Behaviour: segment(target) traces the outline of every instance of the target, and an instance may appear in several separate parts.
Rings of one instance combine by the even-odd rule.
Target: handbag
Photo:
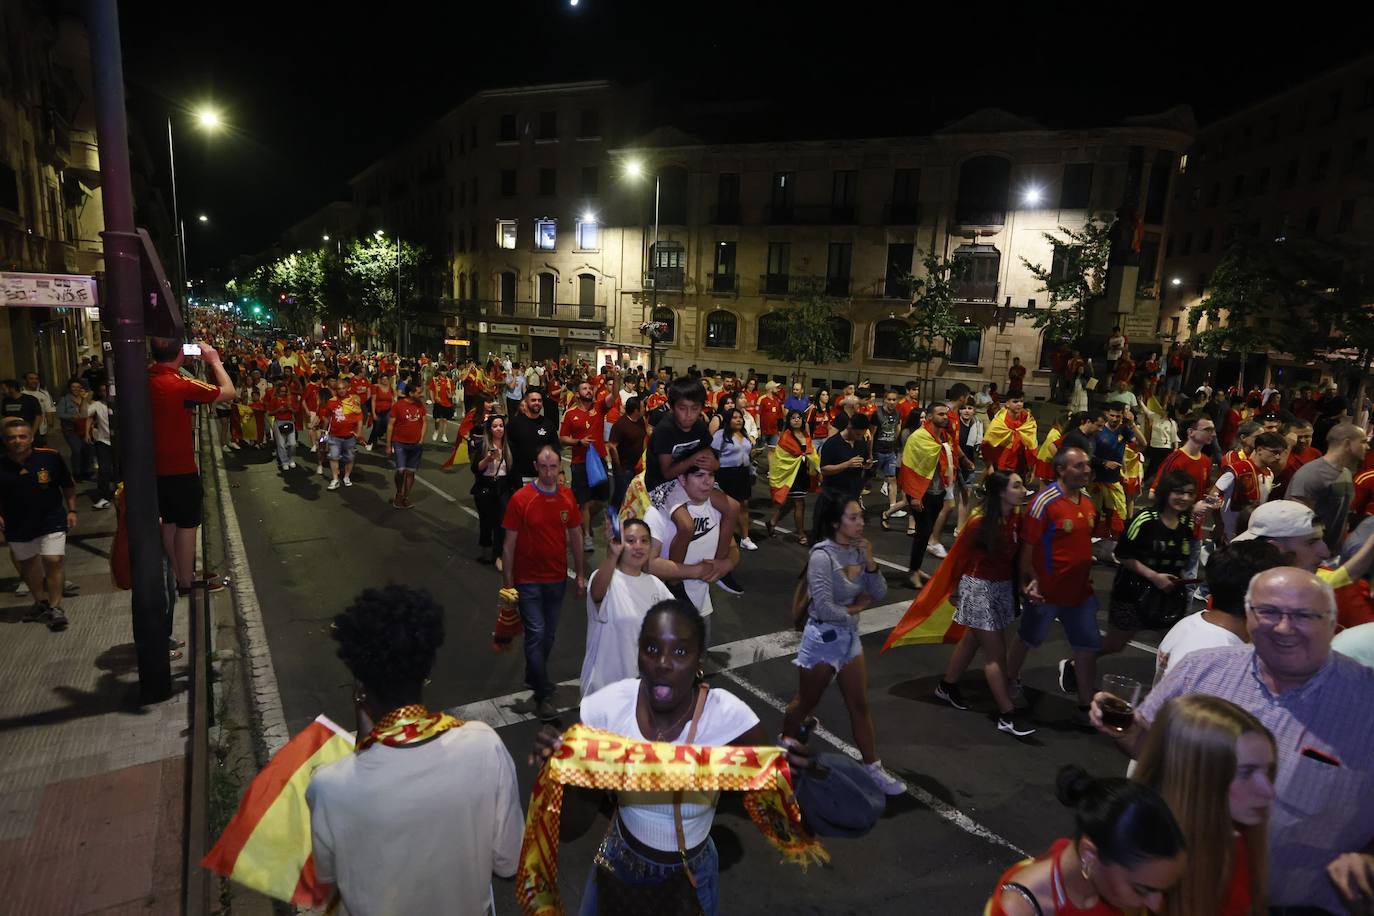
[[[674,792],[674,822],[679,853],[682,859],[682,867],[676,870],[664,881],[651,885],[635,885],[627,883],[598,864],[596,869],[597,909],[599,916],[643,916],[648,913],[657,916],[703,916],[696,890],[696,880],[688,864],[681,810],[683,791]],[[707,698],[708,684],[701,683],[688,732],[686,744],[694,744],[699,720]]]
[[[596,449],[589,445],[586,452],[585,465],[588,486],[594,488],[606,483],[608,479],[605,465]]]

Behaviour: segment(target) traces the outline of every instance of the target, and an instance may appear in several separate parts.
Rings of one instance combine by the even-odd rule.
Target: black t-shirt
[[[53,450],[35,448],[23,465],[18,465],[6,455],[0,457],[0,513],[5,523],[5,538],[11,542],[27,542],[51,533],[65,531],[67,511],[62,489],[74,488],[74,482],[62,457]]]
[[[536,476],[535,463],[538,454],[544,445],[550,445],[556,450],[560,449],[557,425],[541,414],[538,418],[530,419],[521,411],[516,411],[507,419],[506,434],[512,457],[512,474],[523,478]]]
[[[670,413],[662,418],[654,428],[648,447],[649,454],[646,459],[645,484],[649,490],[665,482],[659,456],[666,454],[671,455],[674,463],[693,451],[703,442],[709,442],[711,438],[706,420],[700,418],[690,430],[684,431],[677,425],[674,415]]]
[[[1085,452],[1091,459],[1094,455],[1096,444],[1095,438],[1091,438],[1079,429],[1073,429],[1063,435],[1058,450],[1061,452],[1069,448],[1077,448]]]
[[[1182,577],[1188,564],[1194,528],[1191,512],[1182,514],[1176,528],[1171,529],[1162,522],[1158,509],[1148,508],[1139,511],[1130,521],[1115,550],[1117,560],[1135,559],[1157,573]],[[1113,595],[1116,600],[1131,601],[1152,587],[1144,578],[1129,570],[1122,568],[1113,586]]]
[[[5,395],[0,403],[0,417],[21,417],[32,427],[35,435],[37,434],[35,422],[42,412],[41,403],[33,396],[21,392],[13,396]]]
[[[820,450],[819,459],[822,468],[845,463],[855,457],[859,457],[868,460],[867,443],[861,438],[851,444],[841,435],[832,435],[826,439]],[[823,487],[837,494],[855,499],[859,498],[862,489],[863,475],[863,468],[852,468],[833,475],[823,476]]]
[[[900,421],[900,414],[895,410],[889,414],[883,409],[878,409],[871,419],[871,428],[874,433],[874,448],[876,452],[885,454],[896,451]]]

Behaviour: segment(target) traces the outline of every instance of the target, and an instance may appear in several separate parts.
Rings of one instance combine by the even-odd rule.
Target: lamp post
[[[177,267],[177,297],[185,297],[187,264],[184,226],[179,215],[179,206],[177,190],[174,142],[172,119],[170,115],[166,118],[173,212],[175,252]],[[196,112],[196,123],[205,130],[212,131],[223,125],[219,115],[214,109],[203,108]],[[207,218],[202,216],[201,221],[206,222]]]
[[[650,259],[654,278],[648,315],[644,318],[644,324],[655,320],[659,274],[657,268],[659,232],[660,176],[654,171],[654,205],[653,242]],[[626,175],[636,179],[644,173],[643,165],[637,160],[631,160],[626,167]],[[653,333],[649,333],[650,345],[649,372],[652,376],[656,371],[656,339]]]

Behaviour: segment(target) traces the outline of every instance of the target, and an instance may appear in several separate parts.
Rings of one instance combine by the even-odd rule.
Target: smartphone
[[[197,344],[191,343],[183,344],[182,351],[185,356],[201,356],[201,347]]]
[[[618,512],[608,508],[606,513],[610,526],[612,539],[617,542],[621,540],[621,520]]]

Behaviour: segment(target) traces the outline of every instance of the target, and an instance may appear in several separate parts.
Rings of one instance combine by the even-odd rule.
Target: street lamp
[[[208,223],[209,219],[208,215],[204,214],[200,214],[198,217],[198,221],[202,223]]]
[[[176,183],[176,171],[172,119],[169,114],[166,120],[173,209],[174,237],[177,261],[178,289],[184,289],[186,285],[185,275],[187,268],[185,233],[179,214],[179,207]],[[222,127],[223,123],[218,112],[205,106],[195,111],[195,122],[201,129],[212,132]],[[201,215],[200,222],[208,222],[208,217]]]
[[[645,323],[654,321],[657,306],[658,278],[657,260],[659,256],[660,176],[656,170],[653,174],[654,180],[654,214],[653,243],[650,260],[652,267],[654,280],[651,293],[651,301]],[[637,179],[646,173],[643,164],[637,160],[629,160],[625,166],[625,175],[632,179]],[[649,333],[650,349],[649,370],[652,375],[656,370],[656,341],[654,334]]]
[[[1026,188],[1023,194],[1023,200],[1024,204],[1032,206],[1037,205],[1041,202],[1042,196],[1042,192],[1039,187],[1031,186]]]

